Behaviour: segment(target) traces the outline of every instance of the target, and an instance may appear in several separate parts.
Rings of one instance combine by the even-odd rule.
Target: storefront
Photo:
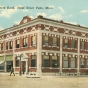
[[[5,57],[6,63],[6,72],[8,72],[12,69],[10,68],[13,67],[13,55],[6,55],[6,59]]]
[[[0,56],[0,71],[4,71],[5,64],[4,61],[4,56]]]

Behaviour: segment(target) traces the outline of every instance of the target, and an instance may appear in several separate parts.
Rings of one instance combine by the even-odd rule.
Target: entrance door
[[[22,61],[22,74],[24,74],[26,70],[26,62],[24,61]]]

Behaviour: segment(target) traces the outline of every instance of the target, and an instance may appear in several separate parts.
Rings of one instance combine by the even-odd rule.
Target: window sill
[[[53,47],[60,48],[58,46],[52,46],[53,49]]]
[[[43,47],[49,47],[49,45],[43,45]],[[51,47],[51,46],[50,45],[50,47]]]
[[[36,45],[32,46],[29,47],[36,47]]]
[[[78,69],[76,68],[61,68],[64,69],[70,69],[68,70],[74,69]]]
[[[28,67],[31,68],[38,68],[36,67]]]
[[[20,47],[23,48],[28,48],[28,46],[26,47]]]
[[[19,48],[14,48],[17,49],[21,49]]]

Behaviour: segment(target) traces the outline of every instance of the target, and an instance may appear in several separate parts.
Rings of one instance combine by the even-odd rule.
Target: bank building
[[[0,31],[0,72],[9,72],[12,66],[14,68],[14,72],[18,74],[19,74],[19,71],[21,74],[24,67],[24,73],[26,74],[30,74],[31,72],[35,72],[36,75],[36,73],[39,75],[69,75],[67,74],[74,75],[83,75],[81,74],[87,75],[88,73],[88,28],[80,25],[76,25],[64,22],[65,21],[59,20],[54,20],[46,18],[42,17],[44,16],[39,15],[37,18],[33,19],[32,19],[28,16],[23,17],[23,18],[18,25],[14,25],[11,27]]]

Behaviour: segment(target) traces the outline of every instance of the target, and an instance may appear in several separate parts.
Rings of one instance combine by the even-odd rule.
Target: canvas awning
[[[4,63],[4,61],[0,61],[0,65],[3,65]]]

